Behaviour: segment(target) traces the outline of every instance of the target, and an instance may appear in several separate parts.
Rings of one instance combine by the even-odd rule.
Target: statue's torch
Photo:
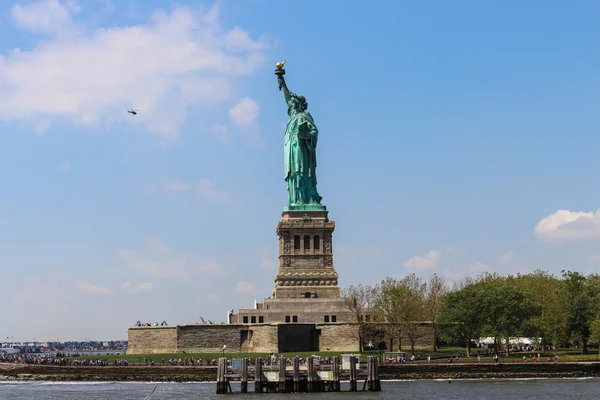
[[[275,73],[277,75],[279,84],[279,90],[282,90],[283,80],[283,74],[284,76],[286,72],[284,68],[283,70],[283,66],[284,66],[286,61],[281,61],[276,64],[276,68]]]

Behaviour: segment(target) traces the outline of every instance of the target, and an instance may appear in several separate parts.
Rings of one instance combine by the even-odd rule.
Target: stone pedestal
[[[305,210],[301,211],[283,211],[282,219],[277,226],[277,233],[279,237],[279,268],[274,280],[276,285],[272,295],[276,299],[307,298],[339,299],[340,295],[340,290],[338,286],[338,275],[333,266],[332,239],[332,234],[335,228],[335,222],[328,220],[328,210]]]
[[[338,275],[333,266],[332,235],[336,224],[328,219],[328,210],[284,210],[281,221],[277,225],[276,231],[279,238],[279,268],[274,278],[275,286],[271,297],[256,303],[254,309],[241,309],[236,313],[230,314],[228,322],[251,325],[270,324],[289,324],[293,325],[304,324],[342,324],[354,321],[353,316],[340,297],[340,289],[338,285]],[[315,333],[318,337],[322,329],[315,326]],[[280,345],[288,341],[281,340]],[[307,347],[306,351],[313,351]],[[319,340],[325,340],[324,336]]]

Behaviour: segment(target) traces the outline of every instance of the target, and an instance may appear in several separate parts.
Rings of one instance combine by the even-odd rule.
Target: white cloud
[[[259,113],[259,106],[257,102],[249,97],[245,97],[236,105],[229,110],[229,115],[231,119],[234,124],[240,127],[247,128],[251,126],[256,123]]]
[[[480,272],[487,271],[492,269],[492,267],[484,263],[480,262],[475,262],[474,264],[470,265],[469,270],[475,272]]]
[[[208,130],[208,134],[213,137],[218,141],[222,143],[227,143],[231,140],[231,135],[227,127],[223,125],[216,125],[214,126]]]
[[[199,266],[201,271],[207,273],[216,273],[220,272],[224,269],[223,268],[217,261],[209,259],[206,259],[201,261]]]
[[[186,191],[189,189],[190,185],[189,183],[178,179],[174,180],[165,182],[165,189],[170,192],[177,192]]]
[[[420,270],[433,268],[437,266],[441,259],[440,251],[435,250],[428,253],[423,257],[417,256],[413,257],[402,264],[406,268]]]
[[[12,18],[17,27],[31,32],[52,35],[59,35],[65,33],[74,28],[71,14],[79,12],[81,8],[73,1],[68,1],[63,5],[57,0],[45,0],[23,6],[17,5],[13,5],[12,10]]]
[[[216,203],[228,203],[231,197],[230,192],[222,190],[217,189],[211,181],[207,179],[202,179],[198,182],[197,189],[198,193],[203,196]]]
[[[234,290],[236,294],[250,294],[254,292],[254,286],[252,283],[245,281],[240,281],[235,285],[235,289]]]
[[[262,269],[267,270],[272,270],[276,269],[276,264],[271,260],[267,259],[263,259],[261,262],[261,265]]]
[[[231,200],[231,195],[230,191],[218,189],[212,181],[206,178],[202,178],[197,181],[187,181],[179,179],[156,181],[148,185],[148,190],[152,192],[159,192],[178,193],[187,192],[193,188],[195,194],[212,202],[220,204],[228,204]]]
[[[21,285],[17,285],[13,293],[14,300],[21,301],[34,301],[40,299],[45,299],[54,297],[58,297],[69,291],[73,288],[73,280],[70,274],[60,273],[43,276],[36,276],[25,279]]]
[[[465,275],[462,271],[462,269],[456,268],[446,268],[441,272],[442,276],[443,276],[451,281],[455,281],[459,279],[462,279]]]
[[[456,246],[448,245],[444,247],[444,249],[445,253],[449,255],[454,255],[459,253],[460,252],[458,248]]]
[[[218,7],[213,7],[200,14],[187,7],[173,7],[169,13],[157,9],[147,23],[134,26],[103,28],[92,30],[79,29],[73,14],[78,10],[73,2],[62,4],[55,0],[45,0],[28,6],[13,6],[13,19],[17,27],[50,36],[40,41],[31,49],[13,49],[5,55],[0,55],[0,84],[3,100],[0,104],[0,120],[16,119],[30,121],[35,128],[41,121],[45,123],[66,119],[76,124],[102,126],[118,123],[127,123],[160,135],[167,141],[177,137],[191,107],[201,110],[228,103],[238,78],[251,74],[263,65],[263,51],[270,46],[263,40],[254,40],[239,26],[228,31],[221,26]],[[140,110],[136,116],[124,113],[130,106]],[[249,121],[243,119],[240,113],[238,121]]]
[[[145,248],[143,251],[133,250],[122,250],[118,253],[127,267],[142,274],[149,275],[161,279],[187,279],[195,275],[202,274],[206,277],[209,272],[212,275],[222,271],[222,267],[217,261],[209,259],[197,259],[175,251],[168,246],[159,236],[149,236],[144,239]]]
[[[559,210],[539,221],[535,228],[535,234],[542,239],[559,239],[569,240],[596,238],[600,238],[600,211],[592,212],[586,212],[563,210]]]
[[[249,97],[245,97],[236,105],[229,110],[229,116],[233,124],[242,130],[247,141],[251,144],[256,146],[260,145],[261,141],[260,129],[258,123],[258,118],[260,110],[259,104],[254,100]]]
[[[151,282],[141,282],[133,286],[130,282],[126,281],[121,284],[122,289],[127,293],[132,294],[142,293],[145,292],[149,291],[153,289],[153,283]]]
[[[508,251],[500,257],[498,258],[498,262],[506,264],[506,263],[510,263],[518,259],[515,252],[513,251]]]
[[[531,270],[531,267],[514,251],[508,251],[497,259],[497,263],[500,267],[500,272],[503,274],[513,274],[522,273],[527,270]]]
[[[100,286],[94,284],[90,284],[83,282],[77,282],[76,287],[81,291],[96,295],[108,296],[112,295],[112,291],[110,289]]]

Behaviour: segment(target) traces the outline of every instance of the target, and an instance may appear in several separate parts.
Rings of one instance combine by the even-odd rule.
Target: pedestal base
[[[335,285],[330,286],[295,286],[291,287],[287,286],[279,286],[274,289],[273,296],[277,299],[287,299],[314,298],[338,300],[340,299],[340,288]]]

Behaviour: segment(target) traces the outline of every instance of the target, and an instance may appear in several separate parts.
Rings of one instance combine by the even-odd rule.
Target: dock
[[[363,368],[359,358],[353,355],[345,358],[342,364],[339,357],[333,357],[329,363],[322,363],[320,359],[315,357],[300,358],[296,357],[289,359],[283,357],[268,359],[258,358],[251,360],[247,358],[228,360],[224,358],[219,358],[217,373],[217,394],[233,394],[231,382],[240,381],[240,393],[249,393],[249,381],[254,384],[253,393],[290,393],[325,392],[342,392],[340,381],[349,381],[349,392],[366,391],[381,391],[381,385],[377,357],[369,356]]]

